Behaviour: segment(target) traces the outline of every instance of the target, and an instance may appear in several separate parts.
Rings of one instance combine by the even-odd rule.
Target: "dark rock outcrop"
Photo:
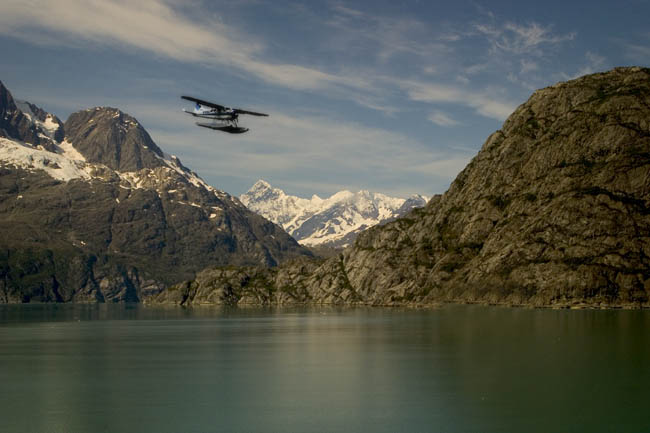
[[[65,123],[66,139],[85,157],[87,162],[103,164],[114,170],[121,171],[135,171],[145,168],[154,168],[164,166],[163,153],[136,119],[114,108],[104,107],[93,108],[71,114]]]
[[[264,285],[270,293],[280,293],[283,286],[292,287],[298,301],[322,303],[359,303],[380,305],[437,303],[442,301],[541,306],[650,307],[650,68],[618,68],[538,90],[507,119],[502,128],[489,137],[478,154],[458,176],[444,195],[432,198],[427,206],[386,225],[369,229],[358,237],[355,244],[340,256],[312,266],[304,276],[293,267],[274,271]],[[185,304],[236,298],[211,295],[232,288],[243,300],[260,291],[255,286],[234,284],[231,274],[208,271],[190,285]],[[235,278],[243,281],[259,272],[241,271]],[[264,302],[284,302],[282,297],[257,297]],[[170,302],[169,290],[155,298],[161,302]],[[288,282],[278,282],[279,274],[288,275]]]

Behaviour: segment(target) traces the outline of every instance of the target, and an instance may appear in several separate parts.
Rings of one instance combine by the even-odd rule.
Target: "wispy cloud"
[[[606,58],[590,51],[588,51],[585,55],[586,64],[577,71],[571,78],[576,78],[584,75],[591,74],[596,72],[601,71],[606,63]]]
[[[478,91],[469,89],[475,77],[488,72],[491,63],[483,60],[466,67],[455,78],[461,86],[426,83],[430,78],[438,76],[459,62],[451,46],[467,36],[447,27],[437,34],[432,27],[413,17],[378,16],[340,5],[332,6],[330,17],[325,26],[330,28],[326,38],[341,38],[339,52],[347,52],[356,47],[364,53],[373,53],[379,63],[387,62],[396,56],[408,55],[416,66],[410,69],[411,74],[418,70],[425,75],[419,80],[416,76],[412,79],[415,84],[403,84],[403,69],[397,61],[393,69],[367,63],[363,70],[358,63],[348,68],[342,68],[343,62],[334,62],[326,67],[304,64],[279,62],[269,55],[269,48],[263,39],[256,39],[248,34],[215,18],[186,16],[176,2],[168,0],[144,0],[133,3],[123,0],[62,0],[55,2],[44,0],[4,0],[0,6],[0,33],[38,43],[71,45],[86,44],[141,50],[166,58],[242,73],[269,84],[295,90],[316,92],[335,98],[349,100],[361,106],[392,115],[398,112],[400,104],[394,102],[404,97],[421,102],[443,102],[472,107],[478,115],[503,120],[515,106],[501,95],[490,94],[484,88]],[[493,23],[474,27],[474,31],[488,38],[493,46],[503,51],[519,53],[546,44],[555,44],[574,36],[553,34],[549,28],[535,23],[526,26],[510,23],[499,26]],[[521,71],[530,70],[534,63],[522,63]]]
[[[144,0],[136,2],[121,0],[63,0],[55,2],[40,0],[29,2],[18,0],[4,0],[0,6],[0,33],[38,43],[74,45],[81,42],[140,49],[172,59],[233,68],[250,74],[269,83],[299,90],[317,90],[338,86],[358,88],[368,88],[368,83],[358,76],[337,74],[302,65],[269,62],[264,59],[264,44],[217,20],[204,19],[200,22],[189,19],[164,0]]]
[[[634,60],[638,64],[643,64],[645,65],[650,64],[650,44],[645,46],[636,44],[626,44],[626,53],[627,57]]]
[[[582,64],[578,69],[573,72],[568,72],[562,71],[554,74],[553,76],[558,80],[570,80],[589,74],[595,73],[604,70],[608,60],[603,56],[597,54],[587,50],[583,58]]]
[[[410,98],[415,101],[434,103],[451,103],[473,108],[478,114],[499,120],[504,120],[515,110],[516,104],[485,92],[477,92],[454,86],[412,81],[402,81],[401,85],[407,92]]]
[[[487,63],[477,63],[479,64],[474,64],[470,66],[463,68],[463,73],[467,75],[474,75],[478,73],[482,72],[489,68],[489,64]]]
[[[525,59],[521,59],[520,62],[521,67],[520,69],[520,73],[523,74],[527,74],[531,72],[536,71],[540,68],[537,62],[530,60]]]
[[[359,105],[391,115],[397,111],[396,105],[387,102],[385,95],[392,79],[387,80],[373,73],[356,69],[333,72],[308,65],[275,62],[270,60],[265,43],[254,39],[238,29],[214,19],[202,18],[199,22],[184,15],[174,7],[174,3],[163,0],[144,0],[133,3],[125,0],[63,0],[56,2],[37,0],[30,2],[19,0],[6,0],[0,4],[0,34],[21,38],[33,43],[80,47],[84,45],[107,46],[130,50],[136,49],[181,62],[189,62],[246,74],[266,83],[294,90],[319,92],[335,98],[350,100]],[[408,38],[399,41],[399,29],[409,24],[395,24],[391,34],[394,42],[386,42],[384,49],[418,51],[417,44],[409,44]],[[339,7],[337,12],[352,18],[356,12]]]
[[[450,179],[460,171],[473,155],[472,151],[451,149],[437,150],[403,134],[381,128],[373,128],[349,121],[339,121],[320,116],[287,114],[275,109],[272,118],[246,119],[251,131],[241,136],[229,137],[228,146],[214,145],[221,138],[210,131],[189,134],[187,128],[194,128],[187,119],[171,120],[178,124],[177,128],[164,129],[152,128],[150,132],[155,141],[169,152],[178,154],[186,165],[190,166],[211,183],[218,187],[220,178],[239,178],[244,184],[257,180],[250,177],[262,177],[272,181],[279,179],[299,179],[303,188],[310,183],[319,188],[311,190],[320,194],[331,194],[335,185],[353,189],[379,190],[405,196],[414,193],[430,193],[444,190]],[[427,178],[432,189],[418,192],[416,185]],[[150,111],[144,106],[139,109],[146,113]],[[185,126],[177,123],[184,120]]]
[[[434,110],[428,117],[430,121],[440,126],[446,127],[458,125],[458,122],[443,112],[438,110]]]
[[[631,61],[633,65],[646,66],[650,65],[650,32],[646,32],[639,35],[635,35],[633,42],[622,40],[618,40],[618,44],[622,47],[625,57]]]
[[[558,53],[570,47],[569,42],[575,40],[579,34],[575,31],[556,31],[553,24],[545,24],[534,21],[520,22],[506,18],[479,6],[480,16],[463,35],[463,39],[483,48],[473,59],[474,63],[464,66],[456,79],[461,82],[475,81],[474,77],[488,77],[492,80],[506,80],[501,83],[508,86],[512,94],[527,92],[551,84],[549,80],[562,66],[555,65]],[[549,66],[556,70],[548,70]]]
[[[572,32],[567,34],[554,34],[550,26],[546,27],[535,22],[527,24],[520,24],[511,22],[507,22],[501,25],[491,24],[475,24],[476,31],[484,36],[489,40],[492,53],[502,52],[519,55],[524,54],[528,54],[541,55],[541,47],[558,44],[575,38],[576,33]]]
[[[437,57],[443,53],[450,52],[450,47],[444,42],[452,42],[457,40],[448,36],[438,38],[433,35],[429,26],[417,19],[398,16],[383,16],[367,13],[338,4],[332,7],[334,14],[328,22],[329,26],[336,29],[342,45],[349,47],[356,47],[367,52],[374,52],[376,56],[381,62],[385,62],[398,54],[408,54],[423,59]]]

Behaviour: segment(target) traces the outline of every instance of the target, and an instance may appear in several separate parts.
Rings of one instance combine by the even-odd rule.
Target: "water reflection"
[[[452,306],[434,310],[349,309],[333,308],[249,309],[207,308],[151,308],[134,305],[29,305],[0,307],[0,417],[8,431],[124,432],[287,431],[450,431],[649,431],[650,423],[645,415],[650,359],[650,315],[643,311],[564,311]]]

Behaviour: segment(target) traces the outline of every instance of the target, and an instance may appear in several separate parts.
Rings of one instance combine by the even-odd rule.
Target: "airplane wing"
[[[181,96],[182,99],[188,100],[199,104],[203,106],[206,106],[214,108],[220,111],[225,111],[226,107],[221,105],[206,101],[189,96]]]
[[[267,114],[249,111],[244,110],[240,109],[233,109],[234,112],[238,114],[244,114],[256,116],[264,116],[268,117],[269,115]]]

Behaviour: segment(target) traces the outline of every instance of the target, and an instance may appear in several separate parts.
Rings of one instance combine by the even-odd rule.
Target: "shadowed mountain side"
[[[355,243],[341,255],[321,263],[300,263],[276,270],[205,270],[197,280],[162,292],[154,301],[179,303],[296,302],[329,303],[357,303],[381,305],[428,304],[444,301],[543,306],[650,306],[650,70],[642,68],[618,68],[538,90],[507,119],[502,128],[489,137],[478,154],[458,176],[444,195],[432,198],[426,207],[388,224],[371,228],[360,234]]]
[[[250,211],[235,198],[206,184],[198,175],[182,165],[178,158],[164,154],[134,118],[113,108],[96,108],[72,114],[65,124],[31,104],[16,102],[5,88],[0,87],[0,111],[10,120],[2,124],[0,143],[0,302],[135,302],[159,292],[163,287],[195,277],[196,272],[208,266],[233,265],[275,266],[286,259],[312,254],[293,239],[278,226]]]

